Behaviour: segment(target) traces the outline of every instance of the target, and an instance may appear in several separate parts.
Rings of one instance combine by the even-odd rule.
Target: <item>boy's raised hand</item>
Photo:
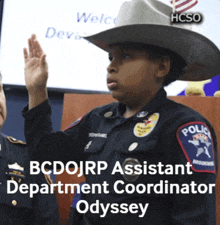
[[[25,77],[26,87],[28,91],[29,95],[29,109],[33,108],[47,99],[47,93],[46,88],[48,76],[48,68],[46,60],[46,56],[43,51],[39,43],[36,38],[36,37],[35,33],[28,39],[29,51],[25,48],[24,48],[25,72]]]
[[[46,56],[43,51],[39,43],[36,38],[36,34],[33,34],[28,40],[29,49],[29,53],[27,49],[28,48],[24,48],[25,71],[25,80],[28,91],[33,91],[37,89],[45,88],[46,86],[48,75],[48,69],[46,61]]]

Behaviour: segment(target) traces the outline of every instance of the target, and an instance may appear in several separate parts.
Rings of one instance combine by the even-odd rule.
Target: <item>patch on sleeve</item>
[[[66,128],[63,130],[65,131],[75,126],[81,122],[84,117],[84,116],[81,117],[76,120],[76,121],[71,124]]]
[[[182,125],[177,131],[177,138],[186,158],[191,164],[192,166],[192,170],[196,172],[203,172],[216,173],[215,164],[214,148],[211,133],[209,129],[205,123],[199,122],[193,122]]]

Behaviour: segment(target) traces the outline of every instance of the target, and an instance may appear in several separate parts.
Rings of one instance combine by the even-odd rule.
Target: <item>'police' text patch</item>
[[[192,164],[192,170],[196,171],[197,172],[207,172],[214,173],[216,172],[215,167],[215,160],[214,153],[213,142],[210,131],[206,124],[201,122],[191,122],[186,124],[185,124],[178,129],[177,134],[177,138],[179,142],[187,160]]]

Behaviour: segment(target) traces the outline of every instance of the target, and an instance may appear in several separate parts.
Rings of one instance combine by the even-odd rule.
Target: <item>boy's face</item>
[[[141,101],[146,98],[146,96],[152,95],[156,90],[160,88],[160,84],[156,82],[159,69],[159,62],[155,61],[149,60],[149,56],[147,52],[143,50],[138,50],[125,48],[117,45],[112,47],[109,54],[110,64],[107,69],[108,73],[107,78],[107,83],[108,87],[111,92],[113,97],[119,101],[125,104],[128,102],[132,104],[138,101]]]
[[[6,101],[4,92],[2,83],[0,80],[0,129],[1,129],[6,119],[7,114],[6,105]]]

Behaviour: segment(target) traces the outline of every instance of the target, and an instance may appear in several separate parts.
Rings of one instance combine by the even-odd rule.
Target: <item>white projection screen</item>
[[[60,90],[71,90],[108,91],[106,85],[106,79],[108,60],[108,54],[80,37],[79,34],[89,34],[101,31],[110,28],[114,26],[119,9],[124,0],[97,0],[93,1],[89,0],[61,0],[4,0],[1,39],[1,48],[0,69],[3,75],[3,84],[25,86],[24,72],[23,47],[27,47],[27,40],[33,32],[36,34],[46,54],[49,67],[49,74],[48,87]],[[220,48],[220,31],[219,27],[220,15],[220,0],[199,0],[197,5],[191,9],[191,12],[200,12],[204,17],[203,23],[193,25],[193,29],[203,34],[213,41]],[[187,82],[183,82],[177,81],[167,88],[168,95],[176,95],[186,88]],[[172,7],[170,0],[160,0],[164,3]]]

